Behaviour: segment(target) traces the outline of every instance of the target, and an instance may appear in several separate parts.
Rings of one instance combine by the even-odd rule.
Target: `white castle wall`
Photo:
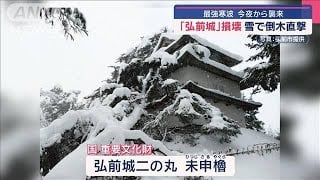
[[[205,87],[212,89],[216,89],[228,94],[232,96],[239,97],[241,96],[240,92],[240,88],[239,84],[235,81],[220,76],[203,70],[197,67],[192,66],[187,66],[183,67],[170,74],[172,79],[176,79],[183,83],[187,82],[187,81],[191,80],[196,83],[197,83],[202,86]]]
[[[236,120],[241,127],[245,127],[244,110],[242,108],[234,106],[235,105],[227,105],[225,102],[221,101],[215,103],[213,100],[214,99],[205,98],[207,102],[208,102],[214,106],[220,109],[220,111],[226,115],[228,117],[234,119],[232,120]]]

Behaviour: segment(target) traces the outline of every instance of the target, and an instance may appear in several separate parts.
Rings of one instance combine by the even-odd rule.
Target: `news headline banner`
[[[223,33],[232,33],[230,32],[263,35],[310,35],[312,32],[312,7],[309,5],[174,5],[174,28],[175,32],[188,33],[208,32]]]
[[[219,155],[196,155],[198,156],[190,155],[184,156],[86,156],[86,175],[89,176],[233,176],[235,173],[235,157],[231,156]]]

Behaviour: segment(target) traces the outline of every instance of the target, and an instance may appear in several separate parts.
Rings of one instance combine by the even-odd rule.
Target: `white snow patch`
[[[125,87],[122,87],[114,89],[113,93],[108,95],[104,100],[103,99],[102,105],[107,105],[107,106],[111,104],[117,97],[129,97],[131,94],[132,93],[129,88]]]
[[[259,69],[263,69],[268,67],[273,64],[270,63],[262,62],[252,67],[253,68]]]
[[[132,48],[128,48],[126,52],[126,53],[123,54],[127,55],[133,52],[135,49],[134,47],[130,47]]]
[[[91,108],[100,106],[101,104],[100,100],[97,98],[93,100],[90,104],[89,109],[91,109]]]
[[[280,169],[281,171],[280,162],[280,151],[273,151],[270,153],[262,155],[256,154],[243,154],[235,156],[235,174],[234,176],[226,177],[216,177],[213,179],[218,180],[226,180],[230,179],[234,180],[245,179],[263,179],[267,180],[268,179],[273,180],[277,179],[280,180]]]
[[[175,83],[179,82],[177,81],[179,80],[172,79],[168,78],[170,79],[165,79],[167,80],[163,81],[163,86],[169,85]]]
[[[141,115],[145,113],[145,111],[144,111],[142,106],[137,105],[133,107],[135,108],[134,109],[133,111],[128,117],[124,117],[122,121],[120,123],[121,126],[120,127],[127,129],[129,129],[134,126],[139,119],[140,119]]]
[[[60,133],[55,133],[57,134],[54,134],[41,144],[41,147],[46,148],[44,147],[48,147],[52,145],[57,142],[59,143],[62,137]]]
[[[195,111],[191,103],[190,99],[184,98],[182,99],[181,99],[177,110],[174,112],[177,114],[194,114],[201,115]]]
[[[229,123],[223,120],[222,114],[220,110],[214,106],[213,106],[209,103],[208,103],[199,95],[194,93],[190,93],[188,90],[182,89],[180,93],[179,97],[186,97],[188,98],[190,102],[183,101],[183,103],[184,103],[182,107],[186,109],[191,105],[191,107],[192,107],[191,103],[195,101],[194,100],[192,97],[193,95],[198,100],[201,106],[205,106],[211,110],[207,112],[208,114],[208,115],[212,117],[210,122],[204,126],[208,128],[215,128],[222,129],[228,125]],[[189,113],[200,115],[200,114],[196,112],[193,108],[191,109],[190,107]],[[179,105],[179,110],[180,108],[180,103]]]
[[[113,91],[112,95],[113,94],[119,97],[129,97],[131,93],[130,89],[126,87],[120,87],[122,88],[117,88]]]
[[[40,146],[44,148],[50,146],[61,139],[61,135],[67,130],[70,129],[75,126],[77,122],[84,122],[93,123],[95,129],[92,130],[90,135],[88,136],[94,136],[102,129],[109,124],[109,125],[117,123],[116,122],[116,121],[112,116],[112,109],[108,107],[98,106],[95,107],[88,110],[86,110],[70,111],[58,119],[54,120],[49,126],[40,129]]]
[[[152,44],[150,40],[150,37],[146,36],[147,37],[142,37],[141,40],[140,44],[137,46],[137,49],[140,49]]]
[[[161,62],[161,66],[164,66],[172,64],[177,64],[177,59],[175,54],[172,55],[165,51],[165,49],[167,48],[163,47],[161,48],[157,51],[151,54],[150,57],[146,58],[145,62],[149,62],[150,63],[155,62],[159,62],[159,61]]]
[[[216,50],[230,57],[239,61],[242,61],[243,59],[244,58],[239,55],[232,53],[231,52],[224,49],[219,46],[204,39],[197,35],[189,35],[199,43],[204,46],[206,46]]]
[[[127,112],[126,114],[127,110],[130,108],[130,104],[129,101],[125,100],[123,100],[118,103],[117,104],[113,109],[114,116],[122,117],[126,116]]]
[[[208,48],[198,44],[194,44],[193,47],[194,51],[199,55],[199,54],[203,54],[204,57],[202,58],[206,58],[208,59],[210,57],[211,53],[209,49]]]
[[[164,37],[165,37],[172,40],[176,40],[180,38],[181,36],[181,35],[173,33],[162,33],[160,37],[160,39]]]
[[[228,123],[222,119],[221,115],[221,113],[219,117],[219,115],[215,115],[211,118],[211,122],[208,124],[204,125],[205,127],[210,128],[214,128],[223,129]]]
[[[129,64],[122,62],[120,63],[119,64],[119,69],[120,73],[119,71],[120,74]]]
[[[106,89],[119,88],[124,86],[121,84],[114,83],[110,83],[104,82],[100,87],[100,93],[106,90]]]
[[[135,63],[142,59],[138,58],[134,58],[130,61],[130,65],[131,63]]]
[[[117,126],[115,127],[126,129],[130,129],[137,121],[144,112],[143,108],[141,106],[135,105],[133,111],[127,116],[129,117],[124,116],[121,122],[114,118],[114,114],[119,113],[122,115],[125,115],[124,108],[129,104],[125,101],[123,101],[113,108],[106,106],[97,106],[93,108],[86,110],[70,111],[68,112],[60,118],[55,120],[48,126],[40,129],[40,147],[44,148],[52,145],[60,140],[62,135],[65,131],[70,129],[75,126],[77,122],[87,122],[93,124],[94,129],[90,129],[90,134],[89,132],[88,139],[94,137],[102,130],[108,127],[112,127]]]
[[[171,47],[169,46],[176,41],[175,40],[179,39],[179,38],[182,36],[177,34],[171,33],[162,33],[157,44],[154,49],[153,52],[154,54],[159,48],[159,46],[162,41],[163,38],[167,38],[175,41],[172,42],[172,43],[166,47],[165,46],[165,50],[167,47]]]

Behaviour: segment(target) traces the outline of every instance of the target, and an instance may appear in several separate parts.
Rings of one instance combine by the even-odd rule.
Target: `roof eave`
[[[184,89],[188,89],[191,92],[200,94],[205,97],[212,97],[225,102],[228,103],[233,104],[242,108],[245,110],[252,110],[257,109],[262,106],[262,104],[257,102],[251,101],[253,102],[246,101],[239,98],[234,97],[221,94],[210,91],[197,85],[193,82],[192,81],[188,81],[183,87]]]

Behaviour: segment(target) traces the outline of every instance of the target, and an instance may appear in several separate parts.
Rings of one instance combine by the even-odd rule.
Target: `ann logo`
[[[7,12],[8,18],[13,21],[36,21],[40,19],[40,16],[39,16],[42,6],[40,3],[16,3],[12,4],[8,7]]]

